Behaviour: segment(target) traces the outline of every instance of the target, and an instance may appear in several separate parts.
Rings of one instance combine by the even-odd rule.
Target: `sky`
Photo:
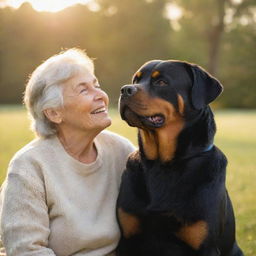
[[[94,0],[0,0],[0,7],[10,6],[14,8],[19,8],[20,5],[25,2],[30,2],[32,6],[36,11],[40,11],[57,12],[75,4],[79,3],[82,4],[90,4],[89,8],[96,11],[99,7],[92,1]],[[174,21],[179,19],[182,15],[182,10],[176,5],[172,3],[171,3],[166,6],[166,15],[169,19]]]
[[[61,10],[65,8],[73,5],[78,3],[82,4],[86,4],[92,0],[0,0],[0,7],[9,6],[16,8],[18,8],[22,3],[26,2],[30,2],[33,8],[38,11],[43,11],[56,12]]]

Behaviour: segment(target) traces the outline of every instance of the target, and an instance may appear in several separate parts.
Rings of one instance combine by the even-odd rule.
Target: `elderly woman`
[[[2,188],[1,237],[8,256],[61,255],[94,256],[113,255],[120,236],[115,213],[115,206],[122,172],[124,168],[128,154],[134,150],[134,146],[126,139],[107,131],[102,131],[112,123],[108,113],[108,96],[101,88],[94,74],[94,68],[92,60],[83,52],[77,49],[70,49],[47,60],[34,71],[27,85],[25,93],[25,103],[32,120],[32,128],[37,133],[38,137],[15,154],[9,165],[7,178]]]

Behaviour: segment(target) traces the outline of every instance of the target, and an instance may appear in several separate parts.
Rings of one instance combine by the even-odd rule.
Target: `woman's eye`
[[[85,89],[80,90],[80,93],[84,93],[88,91],[87,88],[83,88]]]
[[[156,83],[157,85],[162,86],[167,86],[168,85],[166,81],[162,80],[158,80]]]

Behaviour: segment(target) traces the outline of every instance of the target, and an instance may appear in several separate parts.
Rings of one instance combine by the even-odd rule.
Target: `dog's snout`
[[[121,95],[131,97],[129,96],[133,96],[137,91],[137,88],[135,86],[131,85],[126,85],[122,87],[121,90]]]

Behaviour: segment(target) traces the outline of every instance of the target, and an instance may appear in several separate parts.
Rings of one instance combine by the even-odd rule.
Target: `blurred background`
[[[256,0],[92,0],[31,0],[27,2],[23,0],[0,0],[0,55],[0,104],[20,104],[22,100],[22,93],[29,74],[44,60],[66,48],[78,47],[86,50],[89,56],[95,58],[96,72],[103,87],[109,94],[112,105],[116,106],[118,99],[120,86],[131,81],[131,76],[141,64],[151,59],[179,59],[199,64],[220,80],[225,88],[225,92],[218,101],[218,106],[227,108],[256,108],[256,98]]]
[[[86,50],[89,56],[95,59],[96,72],[102,87],[109,94],[111,105],[110,114],[114,123],[109,129],[127,137],[136,145],[136,129],[130,127],[120,119],[117,109],[120,86],[130,83],[132,74],[145,62],[152,59],[177,59],[199,64],[222,82],[225,89],[223,94],[213,104],[218,129],[215,143],[226,155],[229,160],[227,172],[227,187],[233,202],[237,221],[237,239],[246,256],[256,256],[256,250],[256,132],[256,0],[28,0],[0,0],[0,185],[5,178],[9,161],[18,150],[35,137],[29,129],[29,121],[22,103],[23,92],[29,75],[41,62],[67,48],[76,47]]]

